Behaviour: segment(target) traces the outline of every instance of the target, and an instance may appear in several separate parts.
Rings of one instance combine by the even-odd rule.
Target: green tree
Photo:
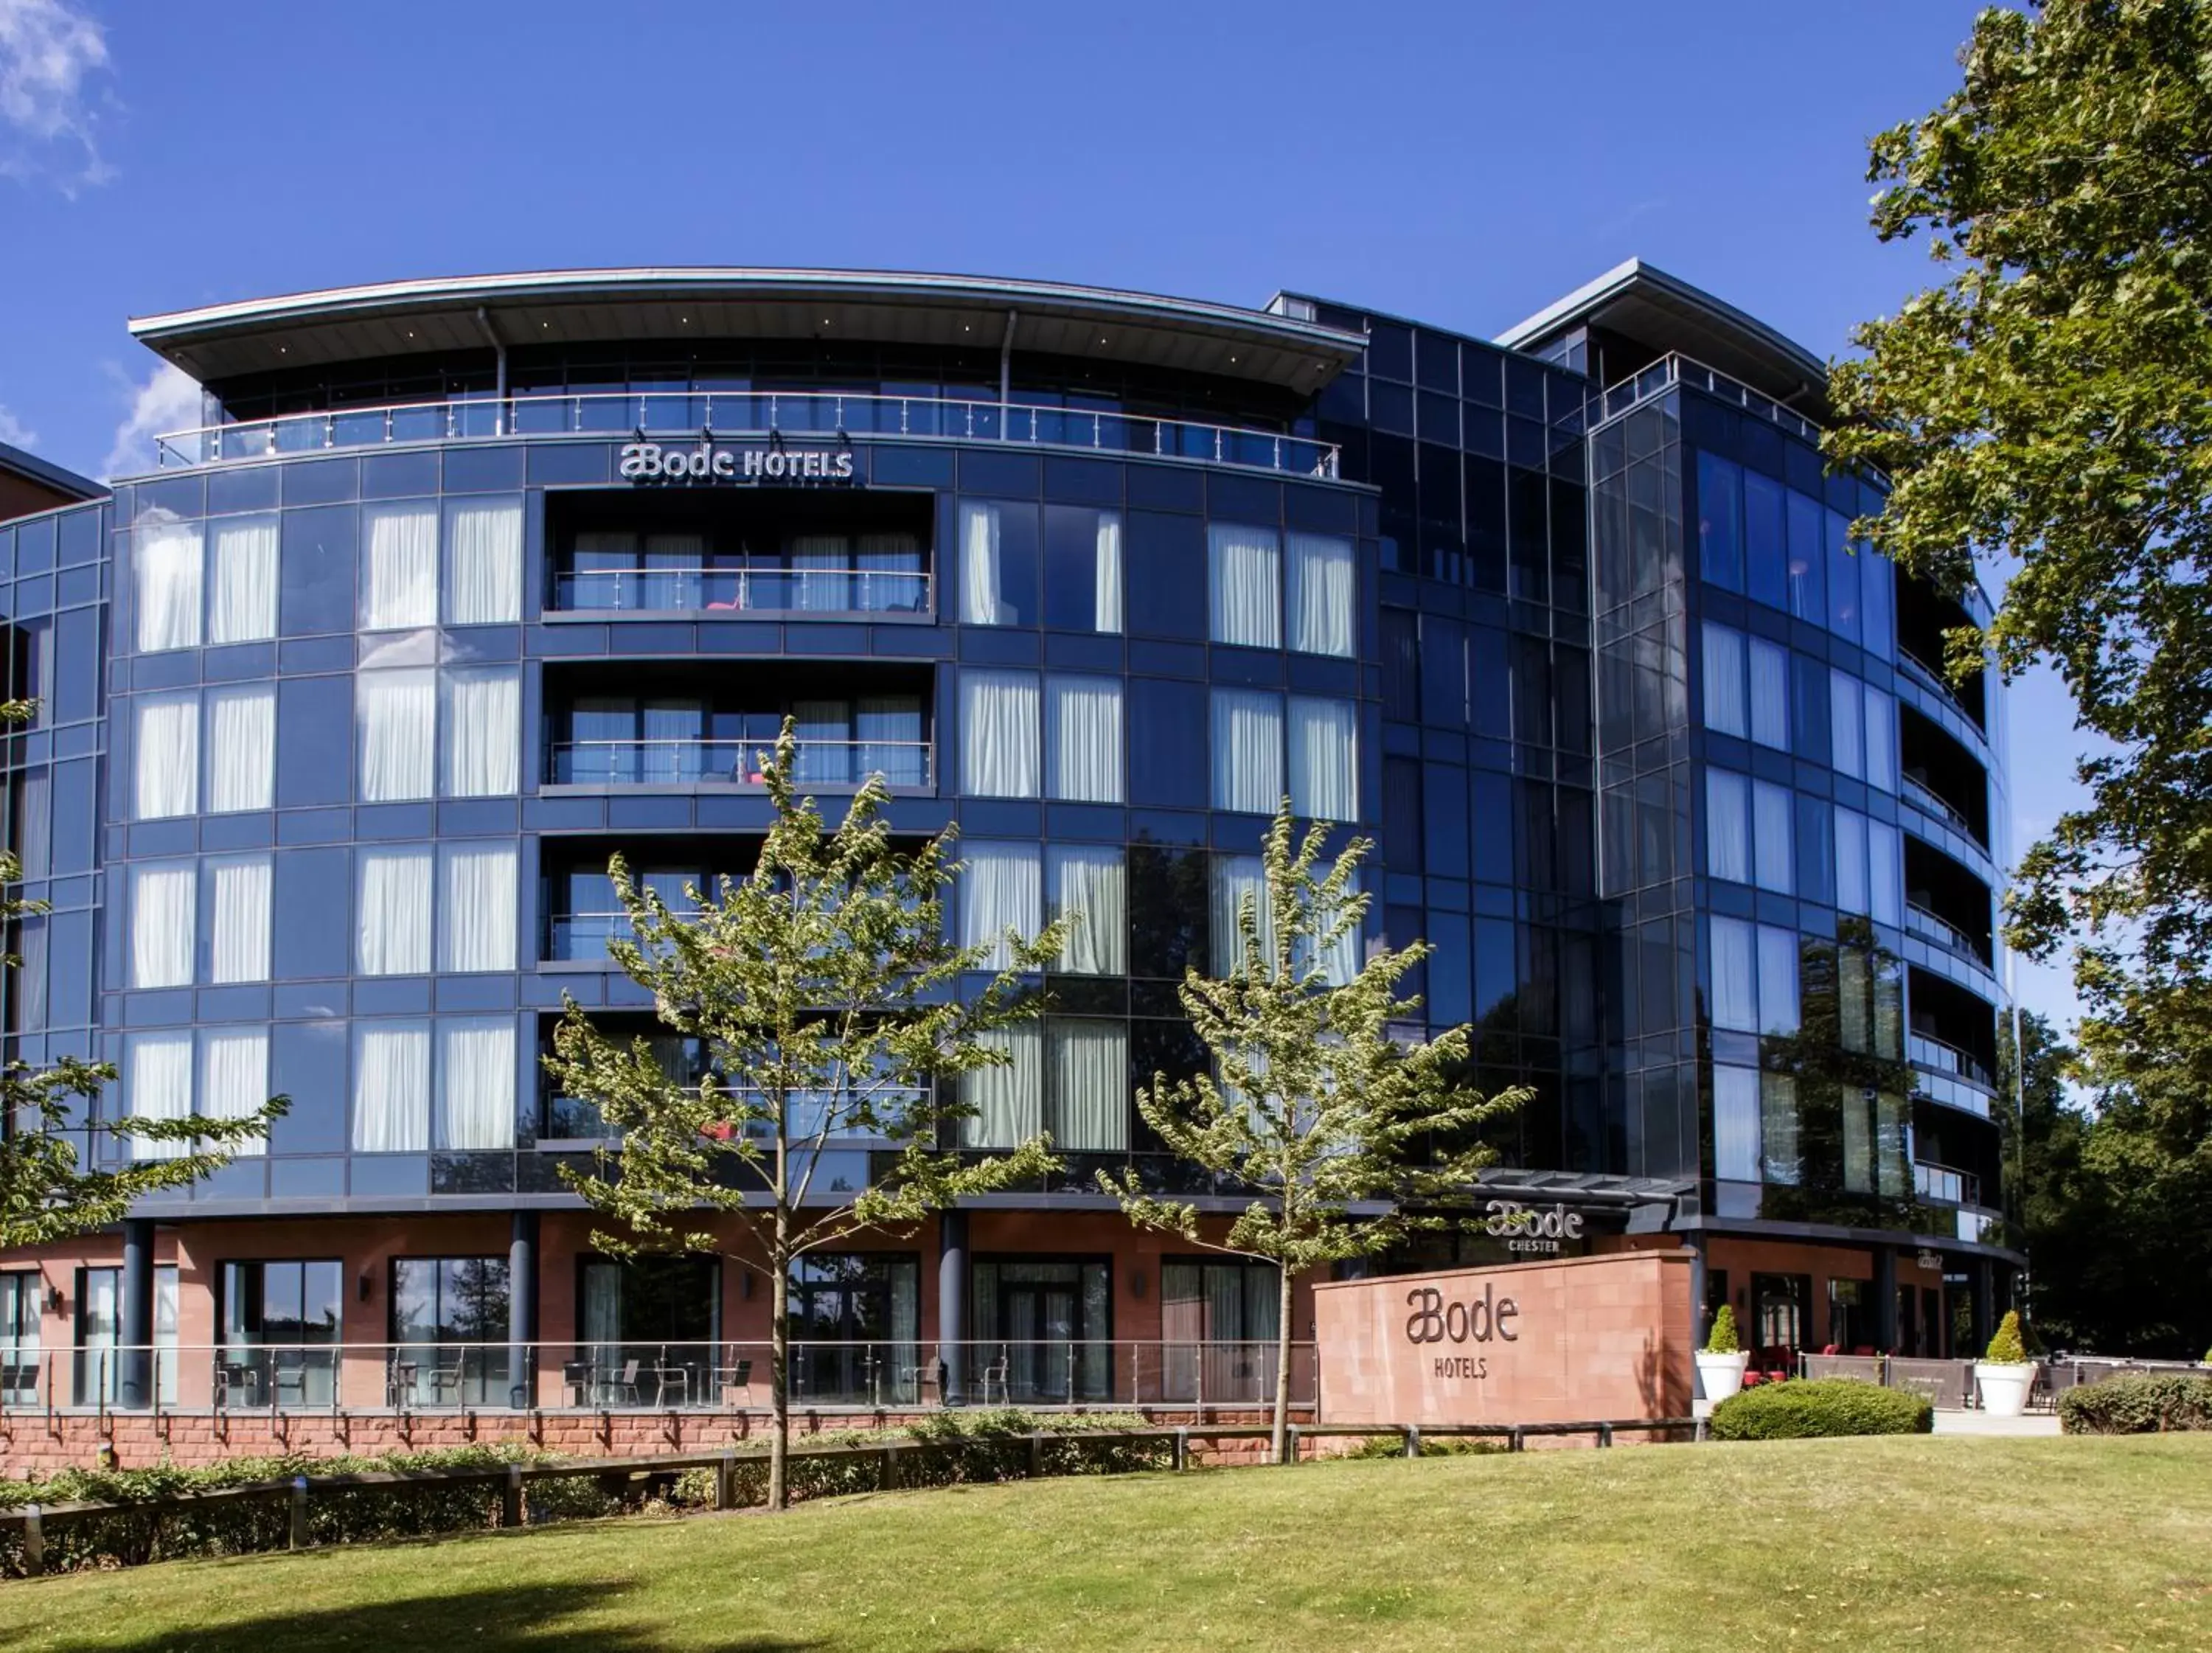
[[[1172,1232],[1202,1248],[1274,1263],[1280,1272],[1272,1442],[1277,1463],[1286,1455],[1294,1288],[1297,1278],[1328,1263],[1377,1255],[1414,1230],[1444,1227],[1495,1151],[1477,1139],[1480,1127],[1526,1099],[1518,1089],[1487,1099],[1457,1082],[1468,1063],[1471,1028],[1463,1024],[1423,1042],[1402,1031],[1420,1001],[1397,995],[1400,981],[1431,951],[1425,942],[1372,952],[1357,970],[1331,970],[1330,958],[1356,949],[1370,896],[1354,889],[1356,872],[1372,845],[1355,838],[1319,873],[1328,829],[1316,823],[1297,842],[1287,799],[1263,842],[1263,890],[1239,905],[1235,968],[1219,979],[1188,969],[1179,997],[1215,1069],[1172,1082],[1161,1074],[1136,1094],[1139,1115],[1170,1152],[1207,1172],[1222,1192],[1252,1196],[1223,1233],[1210,1233],[1194,1203],[1161,1199],[1141,1187],[1134,1173],[1098,1177],[1139,1226]]]
[[[1940,107],[1872,141],[1873,226],[1885,242],[1924,234],[1945,278],[1855,336],[1865,355],[1832,368],[1831,392],[1843,419],[1825,444],[1832,461],[1883,469],[1893,483],[1883,514],[1856,526],[1907,570],[1955,593],[1984,565],[2008,576],[1992,624],[1952,633],[1948,668],[1963,678],[1990,656],[2007,674],[2046,661],[2062,674],[2098,751],[2078,766],[2088,797],[2026,854],[2007,917],[2010,941],[2038,957],[2072,942],[2084,1057],[2183,1143],[2203,1141],[2212,1072],[2212,4],[2204,0],[2048,0],[2033,9],[1985,9],[1962,52],[1963,83]]]
[[[569,1095],[591,1101],[616,1136],[588,1172],[563,1168],[562,1176],[607,1223],[592,1242],[617,1257],[651,1252],[716,1255],[766,1276],[772,1297],[770,1508],[783,1508],[788,1435],[788,1290],[793,1262],[869,1232],[907,1229],[963,1196],[993,1192],[1040,1176],[1056,1164],[1040,1137],[998,1157],[967,1158],[939,1146],[949,1127],[973,1113],[939,1088],[964,1073],[1012,1060],[1000,1035],[1041,1008],[1023,979],[1059,955],[1062,928],[1005,939],[1006,964],[975,996],[957,996],[961,975],[988,967],[991,948],[956,946],[945,939],[942,897],[957,876],[950,829],[912,851],[896,848],[881,813],[887,790],[880,775],[868,778],[834,832],[793,787],[796,737],[788,720],[760,774],[775,811],[751,875],[687,892],[683,913],[634,882],[619,855],[609,869],[635,938],[610,945],[617,964],[651,995],[659,1021],[704,1050],[706,1072],[666,1072],[654,1040],[608,1037],[571,1001],[546,1064]],[[817,1185],[824,1158],[841,1138],[890,1143],[872,1154],[870,1185],[857,1193]]]

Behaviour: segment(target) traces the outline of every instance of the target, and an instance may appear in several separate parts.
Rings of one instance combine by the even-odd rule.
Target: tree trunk
[[[1292,1275],[1286,1265],[1279,1265],[1280,1275],[1277,1349],[1278,1364],[1273,1414],[1273,1460],[1278,1466],[1287,1462],[1292,1337]]]
[[[788,1295],[787,1217],[781,1208],[777,1212],[771,1286],[771,1401],[772,1417],[767,1507],[773,1512],[787,1508],[787,1477],[789,1426],[788,1384]]]

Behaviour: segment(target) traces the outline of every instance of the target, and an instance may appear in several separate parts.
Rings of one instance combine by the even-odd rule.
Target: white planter
[[[1984,1413],[1995,1418],[2014,1418],[2021,1415],[2037,1370],[2033,1363],[2002,1364],[1978,1361],[1973,1367]]]
[[[1729,1398],[1741,1391],[1749,1357],[1747,1352],[1718,1353],[1700,1351],[1694,1354],[1695,1364],[1705,1399],[1716,1402]]]

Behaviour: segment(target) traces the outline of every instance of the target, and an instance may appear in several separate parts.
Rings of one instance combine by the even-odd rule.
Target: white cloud
[[[4,405],[0,405],[0,443],[27,450],[32,448],[37,442],[37,433],[24,424]]]
[[[111,478],[156,469],[155,436],[198,427],[201,422],[201,386],[174,365],[164,362],[155,368],[147,381],[131,391],[130,413],[118,427],[112,446],[105,462],[104,474]]]
[[[94,85],[109,68],[109,55],[101,26],[63,0],[0,0],[0,175],[52,180],[65,192],[108,180],[113,171],[102,159],[96,142]]]

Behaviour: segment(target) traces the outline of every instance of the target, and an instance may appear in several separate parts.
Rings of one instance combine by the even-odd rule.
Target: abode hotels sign
[[[618,455],[617,473],[623,480],[638,483],[688,483],[787,482],[850,482],[855,475],[854,457],[850,447],[787,447],[780,442],[728,446],[705,440],[690,447],[665,447],[659,443],[641,441],[623,444]]]

